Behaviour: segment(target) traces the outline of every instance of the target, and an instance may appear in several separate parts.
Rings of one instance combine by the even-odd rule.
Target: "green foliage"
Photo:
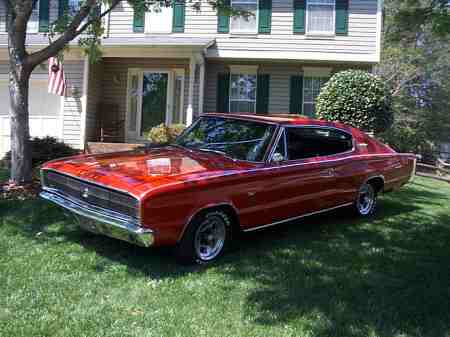
[[[447,6],[448,0],[388,0],[384,2],[385,18],[385,23],[384,27],[385,41],[392,42],[414,43],[421,31],[426,30],[433,34],[434,38],[445,38],[450,32],[450,13]]]
[[[414,122],[402,120],[404,121],[395,121],[391,128],[384,132],[378,135],[384,142],[398,152],[405,153],[413,153],[421,155],[421,161],[433,164],[435,163],[437,150],[436,146],[429,139],[425,130]]]
[[[0,311],[0,337],[50,336],[55,337],[152,337],[156,336],[207,337],[369,337],[448,337],[450,317],[449,285],[450,227],[450,184],[416,176],[415,181],[397,191],[380,195],[378,211],[371,219],[356,219],[349,216],[347,210],[307,218],[266,231],[248,233],[238,243],[240,248],[231,250],[222,260],[209,266],[176,266],[171,249],[145,249],[102,236],[94,235],[81,231],[74,220],[57,207],[41,200],[11,201],[0,200],[0,292],[2,303]]]
[[[30,140],[31,151],[32,159],[32,166],[36,167],[42,164],[47,161],[55,159],[74,155],[79,153],[79,151],[60,141],[52,137],[47,137],[41,138],[35,137]],[[11,159],[11,152],[7,152],[4,158],[2,162],[9,163]]]
[[[382,80],[376,76],[365,71],[357,70],[348,70],[334,74],[322,89],[317,99],[316,109],[318,117],[332,121],[339,121],[367,131],[381,132],[386,130],[392,124],[393,118],[390,93]]]
[[[174,142],[177,137],[182,133],[186,126],[182,124],[165,125],[163,123],[155,127],[154,127],[147,133],[145,138],[155,144],[161,144],[170,143]]]

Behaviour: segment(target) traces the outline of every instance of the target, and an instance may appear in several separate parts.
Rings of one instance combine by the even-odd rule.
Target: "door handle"
[[[323,170],[320,172],[320,176],[325,177],[330,177],[334,176],[335,171],[334,168],[330,168],[328,169]]]

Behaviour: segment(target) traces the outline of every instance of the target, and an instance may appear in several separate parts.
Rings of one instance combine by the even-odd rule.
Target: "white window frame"
[[[237,102],[251,102],[254,100],[240,99],[232,99],[232,76],[234,75],[245,76],[245,75],[250,76],[255,76],[255,89],[254,110],[253,114],[254,112],[256,115],[257,93],[257,74],[258,66],[251,66],[232,65],[230,68],[229,100],[229,112],[232,113],[242,113],[240,112],[232,112],[231,109],[231,103],[232,101]]]
[[[40,22],[39,14],[40,0],[37,0],[36,3],[36,8],[32,10],[32,12],[30,16],[30,18],[27,24],[27,33],[36,34],[34,33],[39,33],[39,20]],[[37,11],[37,20],[31,20],[33,16],[33,12]]]
[[[309,35],[335,36],[336,18],[336,1],[333,2],[333,4],[327,3],[325,1],[321,0],[306,0],[306,13],[305,24],[306,34]],[[309,8],[311,4],[312,5],[333,6],[332,23],[332,30],[330,31],[318,31],[310,30],[309,23],[309,18],[310,12]]]
[[[174,99],[173,95],[176,76],[182,77],[181,97],[180,115],[182,120],[185,120],[184,111],[184,93],[186,76],[184,69],[176,68],[129,68],[127,78],[127,89],[125,125],[125,137],[126,141],[141,141],[145,140],[143,136],[140,135],[141,130],[142,106],[143,75],[148,72],[153,73],[164,73],[168,75],[167,97],[165,115],[165,124],[171,124],[173,120],[173,113]],[[137,106],[136,117],[136,131],[129,131],[130,115],[130,103],[131,81],[132,76],[138,76],[138,82]]]
[[[231,34],[240,35],[256,34],[258,33],[259,19],[259,0],[254,0],[256,3],[256,8],[255,13],[256,11],[255,24],[255,29],[253,30],[249,30],[245,31],[241,30],[234,30],[232,26],[232,23],[233,17],[230,17],[230,32]],[[250,3],[240,0],[231,0],[230,3],[231,8],[233,8],[233,3],[237,6],[240,4],[248,4]],[[242,17],[239,19],[246,20],[244,19],[246,18]]]
[[[165,29],[155,29],[151,26],[152,20],[152,14],[154,14],[153,10],[145,13],[144,32],[148,34],[168,34],[172,33],[173,12],[173,6],[169,6],[171,7],[160,7],[161,10],[168,9],[170,10],[170,15],[167,19],[168,25]],[[159,14],[164,15],[163,13],[159,12]],[[160,26],[155,26],[158,27]]]
[[[332,68],[307,67],[303,67],[303,73],[302,94],[302,115],[305,115],[305,111],[304,107],[305,103],[310,104],[316,104],[315,100],[314,102],[305,101],[305,98],[306,78],[312,78],[321,79],[325,78],[329,79],[331,76]]]

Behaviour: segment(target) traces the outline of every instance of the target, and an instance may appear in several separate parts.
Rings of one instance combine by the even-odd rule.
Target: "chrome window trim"
[[[327,129],[331,130],[345,133],[351,137],[352,141],[352,149],[347,151],[330,155],[305,158],[300,159],[286,160],[284,165],[291,165],[296,163],[300,163],[306,159],[317,158],[326,158],[326,157],[339,155],[339,156],[352,154],[355,152],[356,148],[355,138],[353,137],[352,133],[346,130],[335,127],[330,126],[310,125],[283,125],[282,127],[284,132],[289,128],[302,128],[323,129]],[[280,135],[277,140],[277,142],[271,152],[268,163],[272,163],[273,154],[278,144],[279,138],[282,136]],[[287,154],[287,144],[286,133],[284,133],[285,148],[286,156]]]

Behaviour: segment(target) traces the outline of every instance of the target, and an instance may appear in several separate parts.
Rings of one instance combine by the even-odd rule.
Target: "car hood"
[[[232,171],[253,168],[256,164],[240,161],[236,161],[218,154],[186,149],[172,146],[158,148],[143,149],[127,152],[91,155],[84,155],[57,160],[44,164],[43,169],[50,169],[88,181],[124,191],[140,198],[147,193],[165,186],[188,181],[223,175]]]

